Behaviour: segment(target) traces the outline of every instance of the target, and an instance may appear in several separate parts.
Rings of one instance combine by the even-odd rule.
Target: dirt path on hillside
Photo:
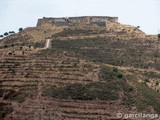
[[[49,48],[51,43],[51,39],[47,39],[45,45],[44,49],[48,49]]]

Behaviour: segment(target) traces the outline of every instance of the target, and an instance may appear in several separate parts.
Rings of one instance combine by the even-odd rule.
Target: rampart
[[[93,23],[104,22],[108,24],[113,23],[118,23],[118,17],[114,17],[98,16],[83,16],[81,17],[70,17],[66,18],[68,17],[58,18],[49,18],[43,17],[43,18],[38,20],[37,26],[50,26],[57,25],[61,26],[66,25],[69,23],[84,23],[88,24]]]

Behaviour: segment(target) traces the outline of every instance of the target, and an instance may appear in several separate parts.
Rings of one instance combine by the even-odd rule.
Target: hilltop
[[[7,37],[0,41],[0,105],[0,118],[7,120],[18,120],[25,119],[30,120],[34,119],[53,120],[96,120],[117,119],[117,113],[127,114],[130,113],[147,113],[158,114],[160,111],[160,84],[159,80],[160,76],[160,48],[160,42],[157,36],[153,35],[147,35],[136,26],[126,25],[119,23],[117,17],[93,16],[85,16],[81,17],[43,18],[38,20],[36,27],[29,27],[20,32]]]

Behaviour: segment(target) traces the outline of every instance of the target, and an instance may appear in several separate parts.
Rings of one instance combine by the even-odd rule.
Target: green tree
[[[23,28],[19,28],[19,32],[22,32],[23,30]]]
[[[13,31],[9,31],[9,34],[15,34],[15,32]]]
[[[10,33],[6,32],[5,31],[4,36],[8,36],[9,34]]]
[[[139,26],[135,27],[138,29],[141,27]]]
[[[3,38],[5,36],[1,35],[0,34],[0,38]]]

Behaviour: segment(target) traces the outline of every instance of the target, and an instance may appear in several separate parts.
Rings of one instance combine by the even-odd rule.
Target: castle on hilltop
[[[55,26],[53,25],[60,26],[64,26],[69,24],[70,23],[86,23],[84,24],[98,23],[100,25],[106,26],[106,24],[114,23],[118,23],[118,17],[114,17],[98,16],[84,16],[80,17],[71,17],[55,18],[49,18],[43,17],[43,18],[38,20],[37,27],[40,26]]]

